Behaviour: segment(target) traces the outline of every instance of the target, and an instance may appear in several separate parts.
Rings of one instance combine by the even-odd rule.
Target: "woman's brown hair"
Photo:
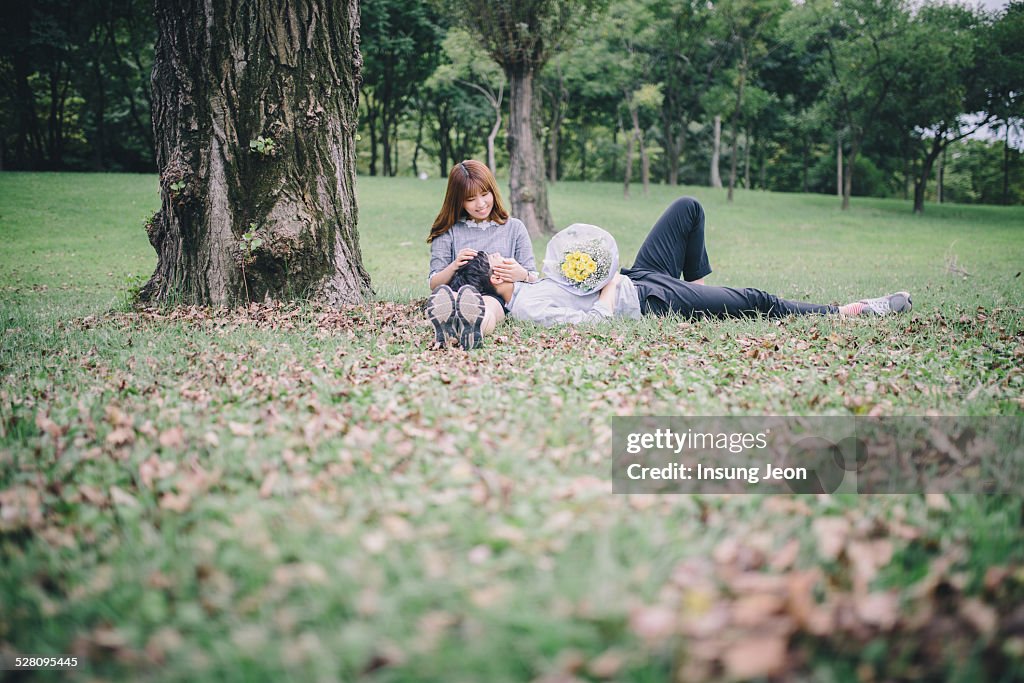
[[[488,219],[504,225],[509,215],[503,204],[494,176],[486,165],[476,160],[466,160],[454,165],[449,174],[447,188],[441,209],[431,228],[427,241],[429,243],[446,232],[461,219],[464,212],[464,203],[467,198],[480,194],[491,193],[493,197],[493,205]]]

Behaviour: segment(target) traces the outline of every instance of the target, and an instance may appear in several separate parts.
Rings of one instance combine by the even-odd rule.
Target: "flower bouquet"
[[[574,224],[554,235],[548,246],[544,263],[544,275],[558,282],[574,294],[585,295],[599,291],[618,270],[618,251],[614,238],[604,230],[596,226],[584,224]]]

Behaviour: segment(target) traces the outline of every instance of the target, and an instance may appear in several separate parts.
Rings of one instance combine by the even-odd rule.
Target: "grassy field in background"
[[[834,197],[740,192],[731,206],[720,190],[659,187],[624,201],[618,185],[559,183],[550,189],[556,226],[589,221],[612,231],[628,264],[652,222],[677,194],[696,195],[706,207],[712,284],[759,287],[788,297],[837,303],[905,288],[914,293],[913,314],[878,320],[823,318],[730,321],[640,320],[577,329],[505,324],[480,352],[430,351],[431,329],[420,318],[429,247],[423,242],[444,190],[442,181],[359,178],[361,250],[379,300],[336,312],[313,305],[259,306],[229,313],[195,309],[131,311],[125,296],[156,264],[142,225],[159,204],[153,175],[0,174],[0,653],[76,654],[83,659],[82,679],[223,680],[513,681],[892,680],[1014,681],[1024,677],[1024,510],[1019,496],[619,496],[609,493],[611,418],[617,415],[1024,415],[1024,208],[943,205],[913,217],[908,202],[856,198],[845,213]]]

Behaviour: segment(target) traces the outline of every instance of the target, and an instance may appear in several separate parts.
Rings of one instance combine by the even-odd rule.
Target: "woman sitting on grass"
[[[704,210],[694,198],[682,198],[675,201],[657,221],[643,243],[632,267],[618,271],[618,250],[612,235],[595,226],[575,224],[554,235],[548,246],[544,263],[544,279],[534,283],[509,282],[500,276],[485,253],[476,255],[457,270],[450,283],[464,297],[475,291],[502,298],[512,317],[548,326],[563,323],[581,323],[615,317],[637,318],[642,314],[664,315],[677,314],[689,317],[742,317],[761,314],[772,318],[804,314],[880,315],[911,310],[912,302],[908,291],[838,306],[808,303],[784,299],[757,289],[705,286],[702,279],[711,272],[704,242]],[[471,329],[480,326],[476,319],[456,312],[445,324]]]
[[[447,286],[456,270],[478,254],[499,254],[502,258],[494,261],[494,272],[506,282],[521,281],[533,282],[537,279],[532,245],[525,226],[520,220],[510,216],[504,207],[493,175],[484,163],[474,160],[465,160],[453,166],[449,175],[445,197],[427,239],[431,247],[429,287],[433,291],[426,313],[435,326],[435,342],[442,346],[449,337],[456,337],[464,348],[474,348],[481,343],[483,334],[488,333],[506,317],[504,309],[498,298],[467,292],[457,300],[454,291]],[[460,319],[468,316],[479,321],[479,325],[466,327],[441,326],[437,321],[450,319],[457,309],[461,312]]]

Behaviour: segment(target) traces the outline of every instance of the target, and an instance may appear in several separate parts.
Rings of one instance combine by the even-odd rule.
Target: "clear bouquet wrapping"
[[[597,226],[586,224],[573,224],[556,234],[548,244],[544,261],[543,272],[545,276],[556,281],[575,294],[583,296],[597,292],[606,285],[619,269],[618,249],[615,240],[608,232]]]

